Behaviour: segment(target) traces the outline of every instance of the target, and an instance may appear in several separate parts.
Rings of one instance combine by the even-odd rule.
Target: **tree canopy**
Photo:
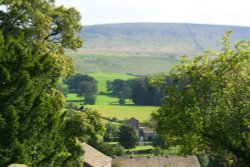
[[[95,104],[96,98],[96,94],[98,89],[97,85],[97,81],[92,77],[88,75],[79,74],[75,74],[77,75],[72,76],[65,80],[65,82],[68,86],[70,91],[77,94],[78,96],[83,97],[84,97],[84,103],[87,104]]]
[[[118,138],[119,143],[125,148],[127,149],[129,148],[133,148],[137,145],[139,141],[139,137],[137,135],[134,127],[130,125],[126,124],[124,124],[119,127]]]
[[[81,28],[79,12],[72,8],[68,9],[62,6],[56,7],[53,0],[17,0],[13,1],[1,0],[0,19],[0,137],[0,166],[6,166],[12,163],[24,163],[30,166],[81,166],[79,157],[82,153],[75,137],[69,138],[63,134],[65,115],[63,110],[64,104],[64,96],[56,88],[59,79],[72,73],[74,69],[71,59],[65,55],[65,49],[75,49],[82,46],[82,41],[76,34]]]
[[[223,44],[225,45],[221,51],[209,51],[189,61],[183,60],[182,64],[173,69],[167,77],[157,78],[155,81],[165,86],[166,95],[164,105],[158,111],[153,114],[153,118],[157,121],[157,131],[164,136],[170,145],[180,145],[183,153],[187,154],[196,153],[205,153],[218,155],[224,158],[229,163],[226,165],[250,166],[249,162],[250,156],[250,93],[250,64],[249,60],[250,56],[250,41],[241,41],[236,44],[234,48],[230,48],[229,35],[231,33],[226,33]]]
[[[127,80],[127,81],[119,79],[116,79],[112,81],[108,81],[107,84],[107,88],[111,93],[113,95],[119,98],[120,100],[119,99],[120,104],[121,104],[125,103],[125,99],[132,99],[132,100],[135,104],[142,105],[153,105],[158,106],[159,104],[160,106],[163,101],[164,92],[159,85],[153,85],[153,87],[150,83],[150,78],[148,77],[143,77],[139,78],[136,78]]]

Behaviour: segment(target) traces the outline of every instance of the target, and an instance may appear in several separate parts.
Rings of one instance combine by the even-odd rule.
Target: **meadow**
[[[109,81],[111,81],[115,79],[119,79],[126,80],[134,78],[134,76],[129,75],[120,73],[108,72],[96,72],[94,73],[89,73],[88,75],[92,76],[93,77],[97,80],[98,84],[98,90],[99,94],[101,92],[107,92],[106,86],[106,82]]]
[[[104,72],[124,74],[141,75],[150,75],[164,72],[168,72],[172,67],[178,64],[180,60],[174,56],[171,56],[163,54],[154,54],[132,53],[117,53],[95,52],[86,52],[81,50],[77,52],[68,52],[69,56],[74,60],[76,66],[77,72],[82,73],[89,73]],[[100,77],[102,76],[97,76]]]
[[[90,108],[91,109],[96,110],[103,116],[109,118],[116,118],[119,120],[130,119],[128,118],[134,117],[138,119],[138,120],[142,122],[147,120],[150,118],[150,114],[158,108],[157,106],[142,106],[134,105],[131,101],[127,101],[125,105],[119,105],[118,103],[118,99],[114,97],[112,97],[105,95],[97,95],[96,105],[85,105],[86,108]],[[77,97],[77,95],[75,94],[68,94],[67,100],[68,104],[70,102],[75,104],[79,106],[79,105],[83,103],[83,98]]]
[[[89,108],[96,110],[104,117],[111,118],[116,118],[119,120],[130,119],[128,118],[134,117],[143,122],[144,121],[148,120],[150,118],[150,114],[158,108],[157,106],[140,106],[133,104],[133,102],[129,100],[127,100],[125,105],[119,105],[118,102],[118,98],[110,96],[107,94],[106,83],[107,80],[122,79],[127,80],[125,79],[135,78],[132,76],[124,74],[112,73],[99,72],[97,73],[90,73],[89,75],[93,76],[98,82],[98,88],[99,92],[97,96],[96,103],[95,105],[87,105],[84,107]],[[67,103],[72,103],[79,106],[79,105],[83,103],[83,98],[79,97],[75,94],[68,94],[67,99]]]

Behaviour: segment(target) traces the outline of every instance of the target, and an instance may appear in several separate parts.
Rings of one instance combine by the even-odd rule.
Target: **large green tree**
[[[127,80],[128,84],[132,90],[131,97],[132,101],[136,104],[143,105],[154,105],[158,106],[161,105],[162,101],[163,101],[164,91],[157,85],[152,86],[150,83],[150,78],[148,77],[144,77],[146,78],[138,78]]]
[[[95,104],[97,91],[98,90],[97,83],[96,79],[88,75],[79,74],[75,74],[77,75],[72,76],[65,80],[65,82],[68,86],[70,91],[77,94],[78,96],[83,97],[84,97],[84,103],[87,104]]]
[[[134,127],[130,125],[126,124],[124,124],[119,127],[118,138],[119,143],[125,148],[128,149],[128,148],[132,148],[136,147],[137,143],[138,145],[139,139],[139,138]]]
[[[30,166],[62,166],[69,165],[71,161],[73,166],[79,166],[81,163],[75,163],[78,158],[82,153],[79,149],[76,138],[69,138],[71,142],[67,142],[67,136],[63,136],[64,122],[64,113],[62,109],[64,106],[62,93],[56,90],[56,86],[60,77],[69,75],[73,70],[71,61],[65,54],[65,49],[75,49],[81,46],[82,42],[80,38],[75,35],[81,29],[79,12],[72,8],[56,7],[53,0],[1,0],[0,19],[0,166],[6,166],[11,163],[24,163]]]
[[[215,154],[223,157],[229,163],[226,165],[250,166],[250,88],[250,41],[242,41],[237,43],[234,48],[230,48],[229,37],[227,32],[224,39],[224,48],[220,51],[210,51],[189,61],[185,61],[170,72],[169,77],[159,79],[165,87],[166,92],[165,103],[158,111],[153,114],[153,118],[157,121],[157,129],[160,134],[164,135],[170,145],[180,145],[183,153],[189,154],[194,153],[202,153]]]

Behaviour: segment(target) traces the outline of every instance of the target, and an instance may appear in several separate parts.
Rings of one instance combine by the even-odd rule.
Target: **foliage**
[[[0,2],[1,7],[0,12],[0,114],[0,166],[6,166],[11,163],[23,163],[29,166],[61,166],[65,165],[72,166],[80,166],[82,161],[78,158],[82,155],[82,151],[76,138],[68,138],[62,134],[64,123],[64,113],[62,109],[64,106],[64,97],[56,88],[59,78],[69,75],[73,72],[72,60],[64,54],[66,49],[75,49],[81,47],[82,43],[80,38],[75,35],[81,29],[79,12],[72,8],[56,7],[53,1],[36,0],[36,1],[27,0],[1,1]]]
[[[72,111],[68,113],[68,116],[65,122],[64,129],[63,131],[66,137],[67,136],[78,137],[78,138],[81,142],[85,142],[89,144],[94,145],[99,143],[102,142],[104,133],[105,133],[105,128],[101,122],[101,117],[98,112],[88,109],[83,112],[76,111]]]
[[[132,91],[132,90],[126,82],[125,80],[120,79],[116,79],[111,82],[112,81],[107,81],[107,90],[111,92],[111,96],[112,95],[119,98],[119,104],[125,104],[125,99],[130,98]]]
[[[222,158],[218,157],[204,154],[200,155],[197,156],[197,157],[201,166],[202,167],[226,167],[226,164],[220,160]]]
[[[169,148],[169,144],[168,143],[161,135],[157,135],[154,139],[153,141],[153,145],[154,147],[158,147],[166,149]]]
[[[65,97],[67,97],[68,93],[69,93],[69,89],[68,89],[67,85],[65,85],[61,83],[59,83],[58,85],[57,83],[56,89],[62,92]]]
[[[116,155],[117,156],[121,156],[125,155],[125,150],[121,145],[117,144],[114,145],[112,144],[113,145],[103,142],[98,145],[96,147],[97,150],[105,154],[105,155],[112,156]]]
[[[162,150],[160,146],[156,146],[153,150],[153,154],[156,156],[160,156],[164,155],[164,151]]]
[[[96,96],[95,96],[97,92],[97,81],[92,77],[87,75],[77,74],[65,80],[65,82],[68,86],[70,91],[77,94],[78,96],[83,97],[84,97],[84,103],[87,104],[95,104]]]
[[[108,122],[105,126],[106,130],[104,136],[104,140],[105,142],[109,142],[116,141],[118,137],[118,134],[119,130],[118,126],[115,125],[109,122],[109,124]]]
[[[150,83],[150,79],[147,77],[143,78],[138,78],[133,80],[129,80],[128,83],[130,86],[132,90],[132,93],[131,98],[135,104],[142,105],[153,105],[158,106],[162,104],[164,93],[160,86],[156,85],[153,85],[153,87]]]
[[[150,79],[148,77],[142,78],[138,78],[132,79],[125,81],[120,79],[116,79],[112,81],[113,82],[109,81],[107,83],[107,88],[111,93],[113,95],[119,98],[119,104],[124,104],[126,98],[132,99],[133,102],[138,105],[154,105],[156,106],[161,104],[164,93],[160,87],[156,85],[151,87],[150,83]]]
[[[126,124],[124,124],[119,127],[118,140],[121,145],[125,148],[127,149],[129,148],[133,148],[138,144],[139,140],[139,139],[135,131],[135,128],[133,126]]]
[[[158,79],[165,87],[166,92],[165,103],[158,111],[153,114],[153,118],[157,121],[157,129],[160,134],[163,134],[170,145],[181,144],[182,152],[187,154],[205,152],[211,154],[221,155],[224,159],[228,160],[228,165],[236,164],[240,166],[250,166],[249,162],[250,156],[250,131],[249,127],[250,121],[250,105],[249,101],[250,97],[250,65],[249,59],[250,51],[250,41],[242,41],[237,43],[234,49],[230,48],[229,43],[229,37],[227,33],[224,38],[224,46],[221,52],[213,51],[206,52],[205,54],[195,58],[188,63],[184,59],[182,64],[178,66],[170,72],[169,77]]]

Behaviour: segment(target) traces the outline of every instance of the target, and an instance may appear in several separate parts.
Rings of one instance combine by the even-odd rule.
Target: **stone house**
[[[84,167],[111,167],[112,165],[112,158],[109,157],[105,155],[89,145],[85,143],[82,143],[81,145],[84,151]]]
[[[128,121],[129,124],[134,126],[136,128],[134,129],[139,129],[139,124],[140,126],[139,121],[140,120],[135,119],[137,118],[131,117]]]
[[[154,130],[148,127],[139,127],[139,132],[140,142],[148,141],[152,141],[156,136],[156,134]]]
[[[151,128],[143,126],[141,126],[139,120],[135,119],[137,118],[131,117],[128,121],[129,124],[134,126],[136,130],[137,135],[139,136],[140,142],[151,141],[156,137],[156,135],[155,131]]]

